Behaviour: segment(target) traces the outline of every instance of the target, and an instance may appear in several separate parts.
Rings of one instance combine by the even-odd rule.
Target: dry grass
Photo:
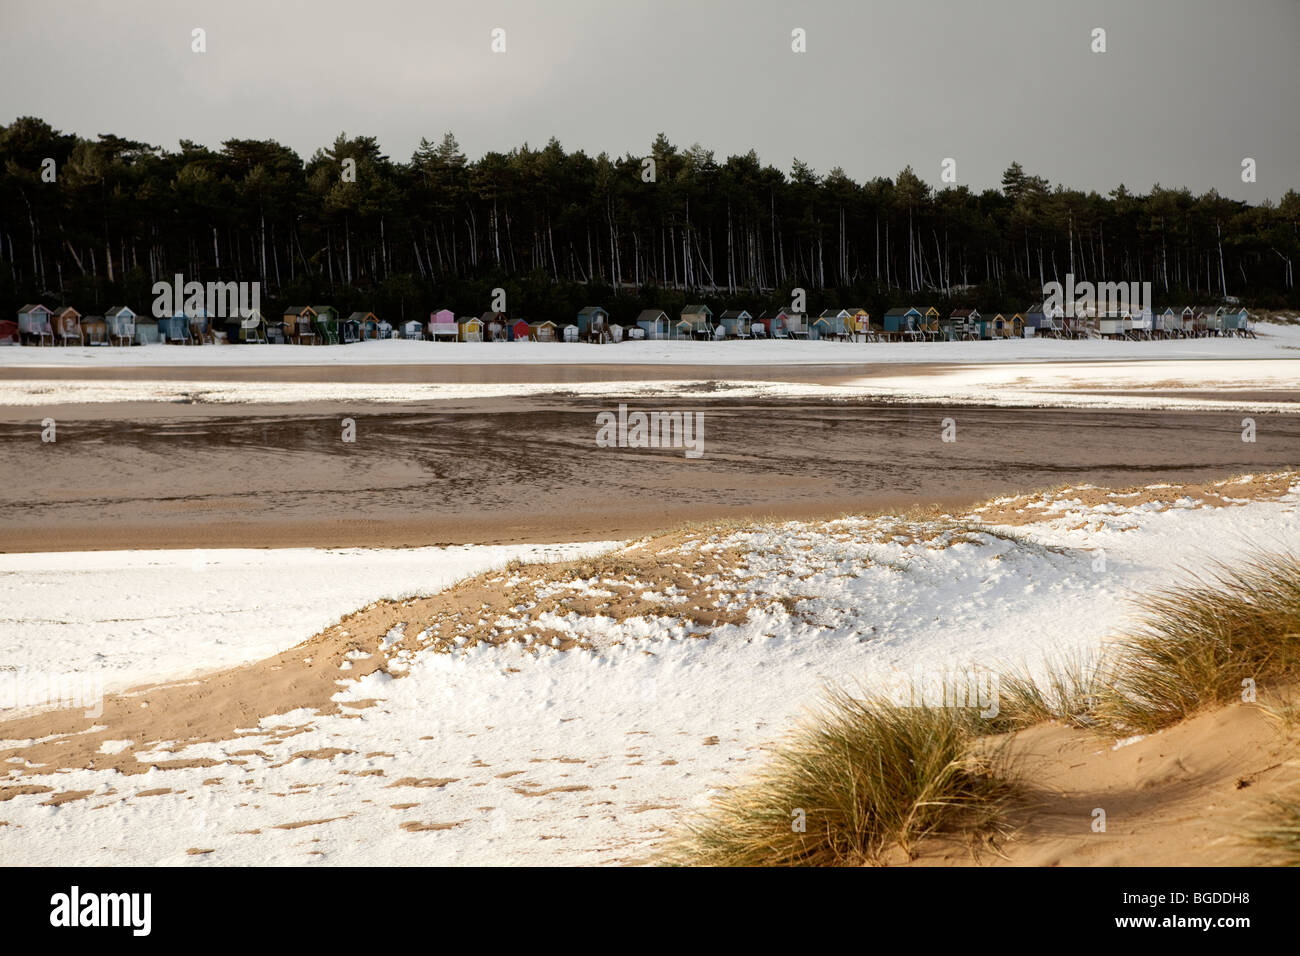
[[[1279,800],[1273,802],[1268,810],[1266,819],[1255,829],[1248,834],[1250,841],[1276,854],[1278,862],[1290,866],[1300,866],[1300,800]]]
[[[1037,681],[1024,671],[1000,678],[998,717],[984,721],[973,708],[903,707],[881,699],[860,699],[836,690],[815,716],[776,746],[754,781],[726,793],[665,853],[666,862],[700,865],[855,865],[879,862],[893,846],[908,854],[922,837],[944,831],[961,834],[975,848],[992,842],[1003,829],[1003,814],[1018,786],[994,736],[1053,720],[1117,735],[1158,730],[1206,708],[1242,700],[1243,681],[1280,690],[1300,679],[1300,556],[1259,553],[1248,560],[1139,599],[1141,625],[1103,660],[1068,659]],[[1250,837],[1300,863],[1300,803],[1278,803],[1274,817]]]
[[[1102,692],[1103,674],[1098,659],[1084,657],[1066,657],[1062,663],[1048,665],[1042,679],[1036,679],[1025,669],[1000,676],[998,692],[999,712],[990,723],[989,732],[1012,732],[1047,722],[1057,722],[1081,728],[1092,727],[1097,724],[1096,709]]]
[[[989,842],[999,833],[999,818],[1012,789],[997,771],[996,758],[976,755],[973,746],[981,734],[974,711],[951,708],[904,707],[879,699],[858,699],[834,690],[819,713],[775,747],[765,768],[753,782],[724,794],[666,854],[666,862],[696,865],[857,865],[875,863],[893,846],[908,854],[920,838],[939,831],[963,833],[976,842]]]
[[[1118,733],[1151,732],[1184,719],[1205,708],[1242,700],[1246,686],[1293,684],[1300,676],[1300,557],[1293,553],[1259,554],[1234,566],[1220,565],[1208,576],[1138,599],[1143,619],[1132,635],[1117,643],[1096,714],[1103,725]]]

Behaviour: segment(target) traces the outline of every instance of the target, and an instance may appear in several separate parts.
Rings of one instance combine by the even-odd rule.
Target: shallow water
[[[629,408],[704,411],[704,456],[688,460],[681,450],[596,447],[596,413],[616,407],[608,400],[557,396],[433,407],[333,406],[222,407],[219,415],[201,407],[96,406],[60,419],[56,444],[41,443],[37,421],[0,423],[0,551],[149,547],[394,546],[570,540],[634,536],[695,519],[738,516],[815,517],[933,504],[959,506],[1002,494],[1081,482],[1118,486],[1209,478],[1300,465],[1300,418],[1257,414],[1257,442],[1241,441],[1241,413],[954,407],[790,400],[632,401]],[[342,441],[341,420],[356,421],[356,442]],[[956,441],[941,441],[944,418],[955,420]]]

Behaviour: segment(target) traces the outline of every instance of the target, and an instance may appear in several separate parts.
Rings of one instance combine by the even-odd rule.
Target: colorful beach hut
[[[43,345],[47,338],[52,346],[55,342],[51,321],[53,314],[51,310],[43,304],[36,303],[24,305],[18,312],[18,325],[20,341],[24,338],[34,338],[38,345]]]
[[[723,329],[726,336],[734,338],[749,338],[751,334],[751,327],[754,320],[752,315],[747,310],[741,309],[725,310],[719,317],[718,321],[719,327]]]
[[[649,309],[641,311],[634,324],[645,332],[645,339],[656,340],[661,340],[669,338],[669,320],[665,311],[657,309]]]
[[[484,338],[484,323],[477,315],[459,318],[459,340],[463,342],[482,342]]]
[[[446,339],[453,341],[459,340],[460,330],[454,313],[450,310],[444,308],[431,313],[429,321],[429,332],[431,340]]]

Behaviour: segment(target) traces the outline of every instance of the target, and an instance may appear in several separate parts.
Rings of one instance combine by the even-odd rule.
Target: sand
[[[446,544],[504,544],[627,538],[709,518],[815,518],[902,510],[922,504],[958,509],[1007,492],[1076,483],[1122,486],[1151,480],[1195,481],[1237,473],[1284,469],[1300,463],[1300,416],[1258,415],[1256,443],[1242,442],[1240,413],[993,408],[765,399],[660,400],[631,406],[703,412],[705,457],[688,460],[680,450],[596,448],[596,414],[609,406],[596,398],[555,396],[402,407],[302,405],[276,406],[96,406],[60,411],[57,443],[41,443],[39,422],[0,422],[0,486],[25,490],[0,502],[0,551],[258,547],[413,547]],[[341,441],[343,418],[356,421],[356,443]],[[956,441],[940,440],[945,417],[956,423]]]

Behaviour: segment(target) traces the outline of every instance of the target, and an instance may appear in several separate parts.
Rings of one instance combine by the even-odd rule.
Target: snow
[[[18,795],[3,803],[0,854],[9,864],[264,864],[591,864],[641,861],[717,789],[739,782],[757,767],[765,744],[783,733],[829,682],[868,688],[889,686],[899,675],[1040,665],[1045,659],[1094,654],[1125,625],[1129,593],[1176,581],[1185,571],[1259,547],[1293,546],[1300,537],[1299,482],[1281,499],[1232,507],[1128,506],[1119,497],[1100,509],[1069,501],[1028,527],[912,536],[917,527],[889,518],[763,525],[683,542],[684,555],[738,548],[750,558],[730,599],[750,607],[743,623],[718,625],[705,638],[686,636],[670,602],[653,614],[612,624],[607,617],[556,615],[550,626],[597,638],[586,649],[477,643],[451,652],[402,651],[405,677],[342,681],[340,699],[380,698],[378,705],[339,717],[300,712],[263,719],[260,735],[178,749],[180,757],[225,759],[230,752],[257,750],[243,766],[150,771],[133,777],[88,769],[22,779],[62,790],[97,790],[95,797],[45,807],[46,795]],[[224,588],[205,599],[212,614],[222,599],[242,608],[239,592]],[[99,629],[78,626],[67,642],[100,645]],[[48,563],[49,556],[13,556],[11,568]],[[293,756],[326,747],[347,751],[325,759]],[[287,739],[269,728],[287,724],[303,731]],[[20,663],[42,653],[27,641]],[[141,798],[140,792],[166,787],[173,791]]]
[[[179,679],[268,657],[304,641],[349,613],[376,600],[434,592],[470,575],[506,565],[510,560],[551,561],[598,553],[614,545],[613,541],[571,545],[460,546],[407,549],[239,549],[176,551],[111,551],[0,555],[0,665],[49,674],[92,674],[110,692],[149,680]]]

